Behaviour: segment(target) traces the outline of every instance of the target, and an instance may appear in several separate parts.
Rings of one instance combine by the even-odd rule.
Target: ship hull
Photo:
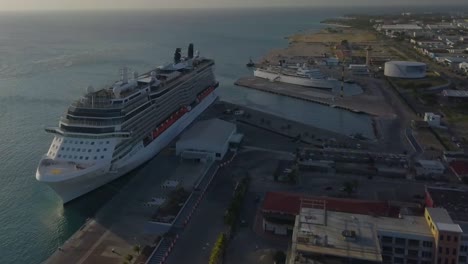
[[[286,83],[297,85],[314,88],[325,89],[332,89],[336,86],[336,81],[334,80],[320,79],[316,79],[304,78],[292,76],[281,74],[277,74],[269,72],[258,70],[254,70],[254,76],[260,78],[270,80],[270,81]]]
[[[149,160],[156,155],[173,140],[188,126],[204,111],[218,98],[214,90],[190,111],[186,113],[159,136],[146,146],[143,145],[143,140],[134,146],[128,157],[118,164],[113,165],[113,168],[106,167],[100,168],[79,176],[67,180],[54,182],[46,182],[61,198],[64,204],[68,202],[96,189],[128,173]]]

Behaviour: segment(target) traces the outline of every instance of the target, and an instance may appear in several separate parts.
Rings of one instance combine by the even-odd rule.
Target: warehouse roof
[[[421,62],[409,61],[389,61],[385,63],[388,64],[393,64],[405,66],[426,66],[426,64]]]
[[[460,90],[443,90],[442,94],[446,97],[468,97],[468,91]]]
[[[232,123],[223,120],[217,119],[210,119],[197,122],[193,126],[183,133],[177,144],[191,145],[210,146],[221,146],[225,144],[236,129],[236,125]]]

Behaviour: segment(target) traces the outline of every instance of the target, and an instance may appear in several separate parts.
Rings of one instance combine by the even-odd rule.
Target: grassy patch
[[[296,34],[289,37],[289,42],[302,42],[306,43],[310,42],[331,43],[339,43],[343,40],[347,40],[349,42],[369,42],[376,41],[377,39],[376,35],[369,31],[353,29],[341,29],[341,32],[331,32],[327,30],[322,30],[321,32],[312,34]]]
[[[420,97],[424,102],[426,106],[427,105],[434,106],[438,104],[438,98],[436,94],[421,94]]]
[[[443,131],[436,129],[433,130],[436,135],[436,137],[438,137],[444,147],[448,150],[456,150],[456,147],[451,140],[450,135],[446,132],[448,131]]]
[[[468,122],[468,113],[465,112],[465,108],[467,107],[461,106],[459,108],[455,107],[454,108],[444,107],[442,110],[445,115],[445,116],[449,123],[455,123],[464,122]]]
[[[447,81],[440,77],[433,75],[435,76],[427,76],[426,78],[420,79],[406,79],[392,78],[391,81],[396,85],[401,88],[406,89],[424,89],[436,86],[444,85],[447,84]]]

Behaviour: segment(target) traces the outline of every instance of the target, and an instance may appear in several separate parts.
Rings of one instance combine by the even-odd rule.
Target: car
[[[242,110],[236,110],[235,112],[234,110],[234,115],[243,115],[244,113],[244,111]]]
[[[333,189],[333,187],[329,186],[325,187],[324,189],[328,191]]]
[[[247,220],[241,219],[240,222],[240,226],[243,227],[247,227],[248,225],[249,224],[245,221]]]

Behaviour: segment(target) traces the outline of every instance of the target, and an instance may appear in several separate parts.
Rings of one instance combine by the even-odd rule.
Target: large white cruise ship
[[[299,66],[295,69],[287,68],[280,66],[269,66],[265,68],[256,68],[254,71],[254,76],[257,77],[269,80],[273,82],[279,82],[286,83],[308,87],[314,88],[325,89],[332,89],[336,87],[339,83],[336,79],[329,78],[324,75],[319,69],[314,68],[310,69],[305,65]]]
[[[55,135],[50,147],[39,163],[36,173],[36,179],[49,185],[61,198],[64,204],[101,186],[131,171],[154,156],[169,143],[212,103],[218,98],[214,90],[218,87],[213,71],[214,61],[195,54],[190,43],[187,57],[182,58],[180,48],[176,49],[174,56],[174,63],[167,64],[142,75],[135,74],[129,79],[127,69],[122,69],[121,79],[112,86],[95,92],[90,86],[82,98],[71,104],[59,123],[58,127],[46,128],[46,131]]]

